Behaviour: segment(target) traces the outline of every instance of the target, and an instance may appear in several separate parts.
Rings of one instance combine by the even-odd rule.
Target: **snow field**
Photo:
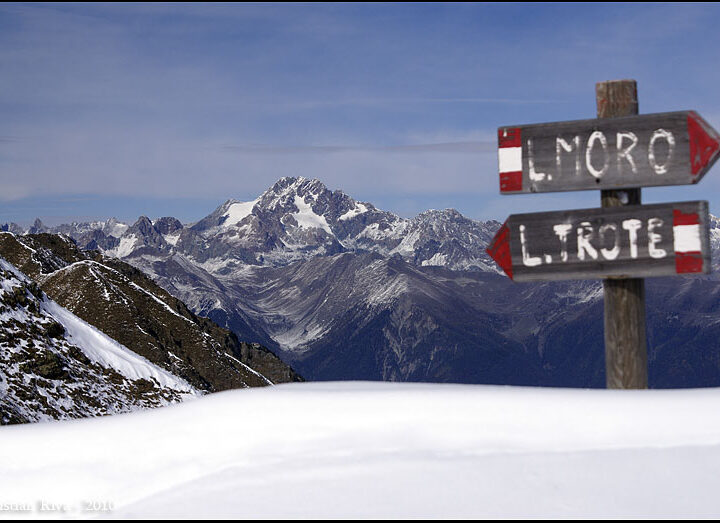
[[[53,502],[76,508],[84,501],[113,502],[115,516],[353,517],[628,516],[710,515],[720,513],[720,417],[715,415],[720,404],[720,389],[669,391],[603,391],[482,386],[348,382],[294,384],[219,393],[171,407],[98,419],[0,428],[0,503]]]

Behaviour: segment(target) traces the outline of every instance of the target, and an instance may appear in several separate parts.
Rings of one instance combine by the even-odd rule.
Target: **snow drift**
[[[0,516],[37,516],[37,506],[56,507],[45,515],[98,515],[88,508],[112,507],[114,516],[354,517],[567,516],[700,516],[720,513],[719,480],[720,458],[720,389],[670,391],[616,391],[350,382],[346,383],[304,383],[218,393],[167,408],[97,419],[0,428],[0,503],[14,504],[16,511],[0,511]]]

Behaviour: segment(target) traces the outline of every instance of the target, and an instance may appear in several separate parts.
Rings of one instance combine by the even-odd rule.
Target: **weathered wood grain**
[[[606,388],[611,389],[644,389],[648,387],[645,282],[643,278],[603,279],[604,313],[604,338],[606,373]],[[637,115],[639,111],[636,80],[620,80],[596,83],[596,102],[598,118],[610,118]],[[640,205],[642,201],[641,188],[632,188],[625,191],[608,189],[601,190],[601,204],[603,208],[615,208],[630,205]]]
[[[604,304],[604,333],[605,347],[606,389],[648,389],[648,374],[646,328],[645,290],[644,279],[637,278],[618,280],[603,280]]]

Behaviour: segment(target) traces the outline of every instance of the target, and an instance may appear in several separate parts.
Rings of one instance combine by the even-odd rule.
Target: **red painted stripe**
[[[699,224],[699,215],[696,213],[683,213],[681,210],[675,209],[673,211],[673,226],[686,225],[695,225]]]
[[[679,253],[675,252],[676,273],[701,273],[703,269],[703,260],[701,252],[681,252]]]
[[[691,171],[693,176],[697,175],[713,158],[720,148],[720,143],[714,133],[708,133],[701,122],[702,120],[696,113],[690,112],[687,119],[690,150]]]
[[[522,147],[521,134],[521,128],[498,128],[498,148],[517,147]]]
[[[512,262],[509,242],[510,236],[509,229],[506,222],[497,232],[490,246],[485,250],[496,262],[505,273],[513,280]]]
[[[522,171],[515,171],[513,172],[506,172],[500,173],[500,191],[504,193],[505,192],[514,192],[522,190]]]

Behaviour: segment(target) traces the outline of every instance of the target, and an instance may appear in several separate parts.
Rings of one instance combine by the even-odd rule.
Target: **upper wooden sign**
[[[677,112],[517,126],[499,127],[498,132],[498,151],[501,194],[507,194],[602,189],[616,189],[689,184],[697,183],[717,160],[720,152],[720,135],[694,111]]]

